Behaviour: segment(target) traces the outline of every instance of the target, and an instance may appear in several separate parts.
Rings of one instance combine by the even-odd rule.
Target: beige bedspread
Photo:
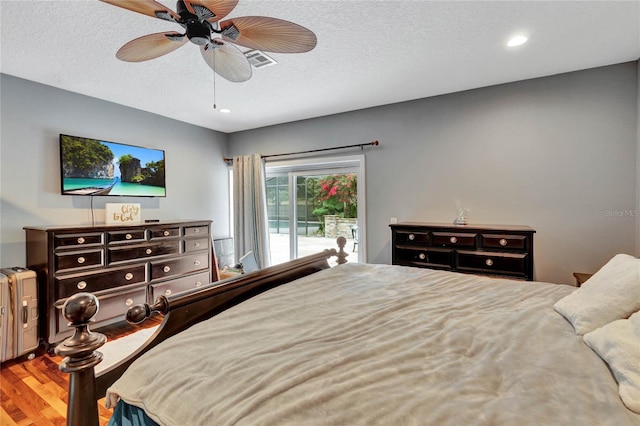
[[[139,359],[109,391],[108,400],[119,396],[129,403],[143,408],[151,418],[164,425],[609,425],[640,424],[640,416],[627,409],[619,399],[617,385],[606,364],[574,332],[572,326],[552,308],[553,303],[576,288],[563,285],[493,279],[453,273],[386,265],[349,264],[332,268],[269,291],[166,341]]]

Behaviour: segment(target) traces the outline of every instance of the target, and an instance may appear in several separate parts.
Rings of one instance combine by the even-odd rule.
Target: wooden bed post
[[[349,255],[344,250],[347,241],[346,238],[341,236],[342,237],[338,237],[336,241],[339,248],[339,250],[337,254],[336,253],[337,259],[337,263],[340,264],[338,265],[347,263],[346,257]]]
[[[74,335],[56,346],[55,353],[65,358],[59,367],[61,371],[71,374],[70,380],[67,411],[67,426],[99,426],[94,367],[103,360],[102,353],[95,351],[106,342],[106,338],[103,334],[91,332],[88,325],[98,311],[99,303],[97,297],[89,293],[77,293],[69,298],[62,307],[64,317],[68,320],[71,327],[75,327]]]
[[[321,252],[217,282],[173,296],[159,296],[153,305],[143,304],[130,307],[125,316],[130,323],[140,323],[157,311],[164,316],[164,320],[152,337],[146,343],[120,362],[107,368],[96,377],[94,368],[102,359],[102,354],[96,350],[106,342],[106,336],[90,331],[88,327],[98,310],[98,299],[90,293],[78,293],[70,297],[63,307],[63,314],[75,330],[74,335],[58,345],[55,350],[58,355],[66,357],[60,366],[60,370],[71,373],[67,414],[67,426],[99,426],[97,399],[105,396],[107,390],[124,372],[134,360],[166,339],[188,328],[192,325],[209,318],[267,290],[330,267],[328,259],[337,255],[339,264],[346,263],[347,254],[344,250],[346,239],[340,236],[337,241],[341,251],[326,249]]]

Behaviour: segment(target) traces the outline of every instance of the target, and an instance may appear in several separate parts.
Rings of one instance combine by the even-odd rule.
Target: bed
[[[580,289],[565,285],[503,279],[400,266],[363,264],[345,264],[329,268],[325,259],[335,253],[326,253],[277,268],[280,272],[269,275],[271,268],[226,282],[191,296],[191,301],[165,300],[153,308],[165,311],[166,317],[154,340],[123,363],[97,378],[98,395],[70,395],[70,419],[88,415],[84,411],[106,388],[106,404],[115,408],[111,424],[220,425],[497,425],[527,424],[640,425],[640,379],[640,335],[640,273],[640,260],[624,254],[625,272],[615,285],[623,290],[604,291],[596,285],[605,274],[600,271]],[[195,300],[209,306],[208,312],[180,327],[170,319],[194,315]],[[211,302],[225,285],[237,293],[221,302]],[[623,300],[611,313],[612,297]],[[151,308],[147,306],[133,316],[148,315]],[[281,274],[288,267],[301,272]]]

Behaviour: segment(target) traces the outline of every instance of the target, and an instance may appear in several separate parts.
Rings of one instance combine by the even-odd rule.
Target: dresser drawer
[[[180,227],[171,227],[167,228],[154,228],[150,230],[151,238],[152,239],[178,237],[180,236]]]
[[[392,263],[420,267],[429,267],[460,272],[516,278],[534,279],[534,229],[523,225],[462,225],[426,222],[406,222],[389,225],[392,232]]]
[[[184,242],[184,252],[187,253],[200,251],[209,249],[209,242],[208,238],[199,238],[197,239],[186,239]]]
[[[434,246],[452,247],[456,247],[475,248],[476,244],[476,233],[463,233],[441,232],[432,232],[432,242]]]
[[[55,270],[59,271],[86,268],[89,268],[103,265],[103,250],[99,249],[100,250],[89,250],[72,252],[56,253],[55,256]]]
[[[108,243],[132,242],[138,242],[146,240],[146,233],[144,229],[133,229],[125,231],[111,231],[107,233]]]
[[[91,245],[99,245],[103,243],[103,233],[84,233],[80,234],[70,234],[54,235],[54,248],[69,247],[79,247]]]
[[[142,304],[146,303],[146,296],[147,292],[146,287],[128,292],[125,291],[98,296],[99,305],[99,309],[94,318],[96,324],[91,326],[94,330],[97,327],[125,319],[125,315],[129,307],[138,304]],[[63,333],[71,329],[59,309],[57,309],[57,333]]]
[[[152,281],[174,276],[181,275],[209,268],[209,253],[187,256],[175,259],[169,259],[161,261],[156,261],[151,263],[151,275],[150,280]]]
[[[60,278],[55,278],[56,300],[67,298],[76,293],[81,292],[99,292],[104,290],[137,284],[141,284],[146,282],[146,265],[143,265],[127,268],[92,274],[76,275],[72,277]]]
[[[403,264],[408,265],[430,267],[428,266],[451,268],[453,265],[453,252],[450,250],[446,250],[434,248],[418,248],[398,247],[396,254],[395,264]]]
[[[487,234],[481,234],[481,247],[489,249],[500,249],[523,250],[525,249],[527,236],[515,235]]]
[[[425,232],[414,232],[402,230],[398,230],[395,235],[396,239],[396,244],[426,245],[429,243],[429,233]]]
[[[151,258],[157,256],[173,254],[178,254],[180,250],[179,240],[176,240],[159,243],[130,246],[119,248],[108,248],[108,264],[139,259]]]
[[[476,252],[462,251],[457,251],[456,258],[457,270],[471,272],[491,273],[521,277],[527,277],[527,266],[528,258],[527,254],[521,253]]]
[[[26,266],[37,273],[39,297],[38,312],[40,319],[39,336],[47,351],[52,350],[54,345],[72,334],[59,310],[66,300],[80,292],[89,292],[99,297],[101,305],[94,328],[101,327],[123,320],[128,304],[146,303],[153,290],[150,285],[170,284],[171,280],[178,280],[177,287],[170,286],[161,290],[181,293],[197,285],[195,278],[204,286],[211,280],[211,233],[209,220],[194,220],[141,223],[84,225],[78,226],[26,227]],[[152,263],[155,267],[152,282]]]
[[[151,285],[151,294],[150,292],[151,301],[155,301],[157,297],[162,295],[167,296],[175,295],[186,291],[199,288],[209,283],[210,279],[209,273],[206,272],[166,282]]]
[[[208,234],[208,226],[193,226],[191,227],[185,227],[184,230],[184,234],[186,237],[203,236],[207,236]]]

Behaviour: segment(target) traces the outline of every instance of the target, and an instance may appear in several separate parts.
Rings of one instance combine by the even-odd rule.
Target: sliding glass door
[[[272,264],[278,264],[293,259],[322,251],[327,248],[336,248],[336,238],[341,235],[348,239],[345,249],[349,254],[348,262],[365,262],[364,241],[364,156],[351,156],[328,159],[297,160],[287,162],[267,163],[267,200],[269,217]]]

